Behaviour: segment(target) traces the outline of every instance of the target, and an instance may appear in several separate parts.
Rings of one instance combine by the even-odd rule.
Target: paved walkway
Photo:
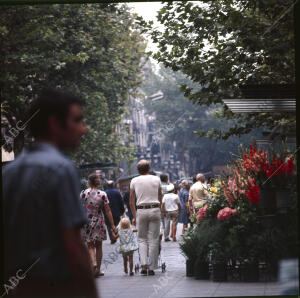
[[[265,296],[280,295],[280,288],[278,282],[261,282],[257,283],[227,282],[213,282],[209,280],[196,280],[191,277],[186,277],[185,270],[185,259],[180,253],[178,242],[162,242],[161,261],[166,263],[166,272],[162,273],[161,270],[155,270],[156,276],[142,276],[139,274],[131,277],[123,272],[123,260],[121,255],[116,253],[118,243],[111,245],[109,241],[104,241],[103,246],[104,253],[102,269],[105,273],[105,276],[97,278],[96,281],[99,292],[101,298],[120,297],[128,298],[131,297],[138,298],[143,297],[147,298],[164,297],[208,297],[241,296]],[[134,253],[134,264],[138,263],[138,252]],[[179,231],[181,231],[181,225],[179,225]]]

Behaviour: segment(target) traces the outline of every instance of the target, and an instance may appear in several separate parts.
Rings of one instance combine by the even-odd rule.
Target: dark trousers
[[[110,222],[106,215],[105,216],[105,221],[107,228],[110,240],[114,242],[115,242],[115,240],[113,236],[112,237],[111,228]],[[119,225],[120,220],[120,216],[117,217],[113,216],[113,219],[115,227],[117,227],[118,223]]]

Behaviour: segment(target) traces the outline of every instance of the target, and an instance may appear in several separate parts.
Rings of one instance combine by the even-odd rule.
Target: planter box
[[[258,282],[259,280],[259,268],[258,263],[246,263],[241,265],[241,277],[242,281],[247,282]]]
[[[191,260],[187,259],[186,262],[186,276],[189,277],[193,277],[194,275],[194,268],[195,260]]]
[[[212,264],[212,280],[216,282],[220,282],[227,281],[227,263],[225,262],[217,262]]]
[[[195,279],[209,279],[209,263],[207,262],[195,262],[194,265],[194,273]]]
[[[260,199],[259,208],[261,212],[261,214],[265,215],[274,214],[276,213],[276,201],[275,194],[274,190],[270,189],[260,189],[259,194]]]
[[[279,213],[287,213],[288,204],[289,196],[289,192],[288,190],[284,190],[282,191],[276,191],[275,193],[276,205],[278,214]]]
[[[269,229],[273,227],[276,219],[276,216],[274,215],[263,215],[258,217],[261,223],[261,226],[265,229]]]

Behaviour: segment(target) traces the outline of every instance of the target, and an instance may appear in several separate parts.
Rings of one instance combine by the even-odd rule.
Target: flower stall
[[[183,253],[194,265],[194,271],[197,271],[197,264],[209,262],[212,280],[216,281],[227,280],[232,280],[238,276],[241,281],[275,280],[277,273],[277,264],[280,259],[297,256],[298,249],[297,232],[297,203],[295,157],[287,150],[277,153],[273,150],[268,151],[251,146],[249,148],[241,149],[238,157],[230,167],[232,175],[228,177],[215,177],[214,182],[209,189],[209,197],[202,207],[197,210],[191,217],[191,221],[195,222],[194,228],[190,228],[181,241],[180,246]],[[192,241],[194,250],[192,255],[189,250]]]

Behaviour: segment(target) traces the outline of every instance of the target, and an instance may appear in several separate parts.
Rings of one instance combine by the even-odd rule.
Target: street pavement
[[[280,282],[258,282],[254,283],[236,282],[214,282],[210,280],[196,280],[192,277],[186,277],[185,266],[185,258],[180,252],[179,246],[178,242],[166,242],[162,241],[162,247],[160,259],[160,264],[165,261],[166,265],[166,272],[162,273],[161,269],[157,269],[154,276],[142,276],[139,274],[132,276],[126,275],[123,271],[123,260],[121,255],[117,253],[118,243],[111,245],[109,240],[103,242],[103,260],[101,270],[105,272],[104,276],[95,279],[99,293],[101,298],[122,297],[147,298],[166,297],[206,297],[245,296],[267,296],[280,295]],[[134,265],[139,262],[138,252],[134,252]],[[181,224],[178,224],[178,235],[177,239],[180,240]]]

